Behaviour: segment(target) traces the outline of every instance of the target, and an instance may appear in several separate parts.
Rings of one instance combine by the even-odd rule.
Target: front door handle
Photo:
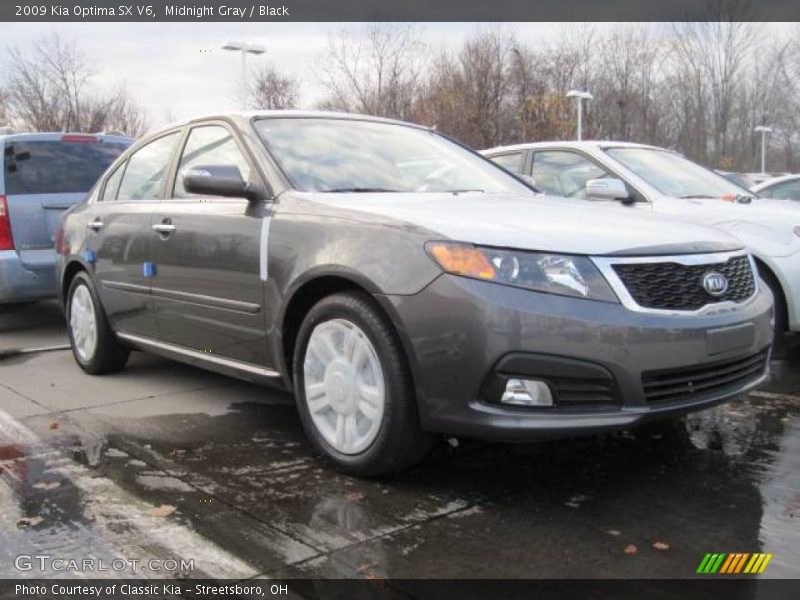
[[[87,227],[92,230],[96,232],[103,228],[104,225],[103,222],[98,219],[95,219],[95,220],[87,224]]]
[[[152,225],[152,230],[158,232],[159,234],[166,235],[170,234],[176,230],[175,226],[168,222],[164,222]]]

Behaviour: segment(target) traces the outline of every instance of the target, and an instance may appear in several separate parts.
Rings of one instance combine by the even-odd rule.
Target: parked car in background
[[[565,141],[522,144],[482,151],[485,156],[521,175],[530,176],[537,188],[552,196],[602,201],[606,204],[650,211],[723,228],[748,246],[756,258],[760,275],[773,291],[776,305],[776,330],[779,334],[787,330],[800,331],[800,206],[773,206],[758,202],[753,193],[672,151],[652,146],[621,142],[588,141],[576,142]]]
[[[783,176],[772,178],[751,187],[751,191],[761,197],[770,199],[800,201],[800,174],[789,174]]]
[[[54,234],[62,212],[81,200],[111,163],[133,142],[130,138],[119,136],[58,133],[21,133],[0,136],[0,147],[3,163],[0,173],[0,304],[30,301],[56,296],[58,292],[55,274]]]
[[[757,280],[751,257],[739,241],[720,230],[666,219],[661,224],[633,211],[597,211],[582,202],[541,199],[524,182],[474,152],[429,129],[399,122],[354,115],[278,111],[211,116],[171,126],[136,143],[111,167],[87,199],[64,215],[60,228],[60,281],[74,357],[86,373],[99,374],[123,369],[132,347],[293,391],[304,429],[318,451],[343,471],[364,475],[387,473],[415,463],[426,453],[434,433],[514,441],[605,431],[700,409],[737,397],[766,378],[772,334],[772,296]]]
[[[745,173],[732,172],[720,170],[715,170],[715,172],[742,188],[748,189],[760,182],[764,180],[764,177],[770,177],[766,175],[759,177],[753,176],[753,174]]]

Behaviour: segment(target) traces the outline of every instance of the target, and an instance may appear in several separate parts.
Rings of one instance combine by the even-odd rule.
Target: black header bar
[[[579,22],[644,21],[800,21],[800,2],[793,0],[473,0],[176,0],[1,0],[0,5],[0,21],[35,22],[152,22],[197,21],[220,22],[316,22],[402,21],[455,22],[572,21]]]

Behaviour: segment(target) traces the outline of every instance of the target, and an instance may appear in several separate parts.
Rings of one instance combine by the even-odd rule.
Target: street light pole
[[[569,98],[576,98],[577,104],[577,141],[582,141],[582,112],[583,100],[592,100],[593,96],[588,92],[576,90],[569,90],[566,95]]]
[[[754,131],[761,134],[761,172],[762,174],[766,173],[765,165],[766,147],[766,135],[772,132],[772,128],[767,126],[758,126],[754,128]]]
[[[260,55],[266,53],[266,48],[261,45],[230,41],[222,46],[222,50],[237,51],[241,53],[241,72],[242,94],[242,109],[246,111],[248,98],[247,87],[247,54]]]

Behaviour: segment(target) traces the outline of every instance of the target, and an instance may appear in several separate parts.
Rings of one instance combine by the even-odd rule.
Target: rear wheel
[[[102,374],[121,370],[126,365],[130,350],[119,343],[110,327],[91,280],[86,273],[81,272],[74,277],[69,288],[66,308],[68,333],[75,360],[83,370],[91,374]]]
[[[294,359],[295,390],[300,416],[307,434],[317,450],[343,472],[364,476],[379,475],[399,470],[421,460],[430,448],[431,438],[421,431],[418,418],[415,393],[402,349],[390,324],[368,296],[358,293],[341,293],[324,298],[310,310],[299,330]]]

